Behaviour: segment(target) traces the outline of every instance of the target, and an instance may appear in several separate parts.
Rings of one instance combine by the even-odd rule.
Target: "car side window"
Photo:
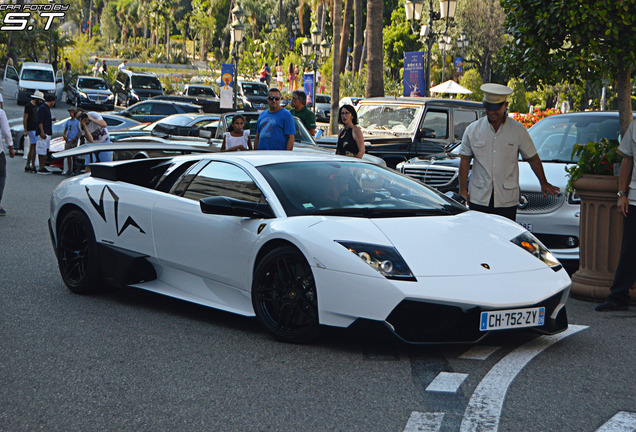
[[[151,112],[151,114],[156,115],[160,115],[165,116],[170,115],[178,113],[177,112],[176,108],[171,104],[160,104],[156,103],[158,104],[153,104]]]
[[[257,203],[265,203],[266,201],[262,193],[248,174],[241,168],[231,164],[223,162],[212,161],[199,172],[189,185],[182,197],[198,201],[198,200],[208,197],[223,196],[245,201]]]
[[[448,112],[444,111],[428,110],[425,115],[425,117],[420,127],[420,131],[425,131],[427,130],[434,133],[433,138],[448,138]]]
[[[465,130],[468,125],[473,122],[477,120],[477,114],[474,110],[455,109],[453,113],[453,125],[454,135],[455,139],[461,140],[463,136]]]
[[[137,103],[131,108],[130,113],[133,114],[143,114],[147,115],[151,113],[152,105],[153,104],[147,103]]]
[[[108,117],[105,117],[104,120],[107,124],[107,126],[118,126],[122,124],[123,122],[123,121],[116,119]]]

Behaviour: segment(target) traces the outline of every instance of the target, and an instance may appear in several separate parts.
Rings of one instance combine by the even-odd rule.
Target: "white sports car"
[[[456,202],[410,178],[391,170],[352,158],[308,153],[259,151],[192,155],[94,164],[90,174],[63,181],[52,195],[49,226],[62,277],[69,289],[77,293],[92,293],[108,285],[127,285],[255,318],[277,339],[288,342],[306,342],[317,335],[320,325],[347,327],[359,319],[382,323],[403,340],[411,343],[476,342],[492,331],[526,329],[552,334],[568,328],[565,306],[571,281],[561,265],[539,241],[519,225],[499,217],[469,211]]]

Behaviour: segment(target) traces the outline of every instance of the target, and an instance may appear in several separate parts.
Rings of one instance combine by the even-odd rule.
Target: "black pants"
[[[469,203],[469,209],[485,213],[498,215],[509,219],[513,221],[516,221],[517,206],[507,207],[494,207],[494,193],[492,193],[490,201],[488,206],[479,205],[471,203]]]
[[[629,301],[629,289],[636,281],[636,206],[630,205],[628,215],[624,220],[621,250],[618,264],[610,294],[607,298],[619,304],[627,304]]]

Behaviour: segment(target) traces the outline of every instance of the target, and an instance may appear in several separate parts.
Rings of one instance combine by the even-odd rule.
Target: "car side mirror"
[[[202,198],[200,204],[201,211],[205,214],[211,214],[254,218],[273,218],[274,214],[268,204],[249,202],[223,196]]]
[[[208,139],[212,138],[212,132],[208,130],[201,129],[200,131],[199,129],[199,137]]]
[[[436,134],[434,130],[429,128],[425,128],[420,130],[417,132],[417,138],[436,138]]]

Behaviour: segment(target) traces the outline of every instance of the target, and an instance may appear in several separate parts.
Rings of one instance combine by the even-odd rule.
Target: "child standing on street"
[[[228,132],[224,133],[222,146],[220,152],[248,150],[252,150],[252,148],[249,130],[242,130],[245,125],[245,117],[237,113],[233,118],[228,128]]]

